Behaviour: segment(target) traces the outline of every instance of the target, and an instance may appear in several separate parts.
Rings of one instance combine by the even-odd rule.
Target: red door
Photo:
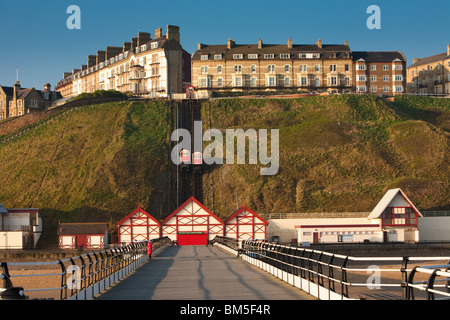
[[[318,232],[314,232],[313,235],[313,242],[314,244],[318,244],[319,242],[319,236]]]
[[[196,233],[198,232],[187,232],[185,233],[179,232],[177,236],[178,236],[178,245],[206,245],[207,243],[208,238],[208,234],[202,232]]]
[[[76,238],[76,246],[77,250],[79,248],[84,249],[88,248],[88,235],[84,235],[85,234],[81,235],[77,235]]]

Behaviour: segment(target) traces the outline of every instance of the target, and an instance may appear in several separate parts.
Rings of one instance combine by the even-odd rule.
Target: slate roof
[[[101,222],[99,223],[60,223],[58,229],[58,235],[64,235],[85,234],[105,234],[106,232],[107,227],[107,223]]]
[[[391,62],[396,59],[398,59],[402,61],[406,61],[406,60],[403,54],[399,51],[354,51],[352,52],[353,58],[353,60],[356,61],[362,58],[363,59],[367,62]]]
[[[258,48],[258,44],[234,44],[229,50],[226,44],[222,45],[202,45],[205,46],[193,53],[192,60],[201,60],[201,56],[206,54],[210,55],[210,59],[215,54],[222,54],[224,59],[232,60],[234,54],[241,54],[245,55],[252,54],[259,54],[259,58],[263,58],[264,54],[274,54],[274,59],[280,59],[280,54],[291,54],[291,58],[298,58],[298,53],[320,53],[322,58],[327,58],[331,57],[331,54],[336,54],[336,58],[345,58],[345,53],[352,54],[348,45],[337,45],[333,44],[329,45],[322,45],[322,49],[317,44],[311,45],[301,45],[295,44],[290,48],[284,44],[263,44],[262,48]],[[244,56],[245,60],[248,57]]]
[[[436,62],[448,59],[450,59],[450,56],[445,52],[443,53],[419,59],[420,60],[415,63],[414,63],[407,68],[409,68]]]
[[[14,88],[12,87],[4,86],[0,86],[3,90],[7,97],[8,96],[13,96]]]

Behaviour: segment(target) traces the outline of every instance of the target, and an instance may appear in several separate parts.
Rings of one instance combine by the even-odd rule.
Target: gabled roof
[[[3,86],[0,85],[1,90],[2,89],[6,96],[11,96],[12,98],[14,90],[14,88],[13,87]]]
[[[259,219],[267,226],[270,223],[264,219],[246,206],[243,206],[236,211],[230,216],[225,220],[225,224],[226,224],[231,220],[237,216],[244,211],[247,211],[258,218]]]
[[[368,217],[370,219],[375,219],[380,218],[380,217],[386,208],[389,207],[392,202],[397,195],[398,195],[402,196],[405,201],[411,206],[418,215],[420,217],[422,217],[422,215],[418,210],[403,192],[400,188],[395,188],[397,189],[392,189],[388,190],[373,210]]]
[[[362,59],[367,62],[391,62],[397,59],[401,61],[406,61],[406,60],[403,54],[399,51],[354,51],[352,52],[353,60],[356,61]]]
[[[421,58],[415,63],[411,64],[408,68],[415,67],[417,67],[421,65],[425,65],[431,63],[438,62],[444,60],[449,59],[450,57],[446,52],[439,54],[422,58]]]
[[[155,222],[159,225],[160,225],[159,221],[150,214],[144,210],[139,206],[138,207],[124,218],[119,222],[115,225],[118,227],[131,217],[135,215],[138,212],[140,212],[147,216],[147,217]]]
[[[0,202],[0,213],[8,213],[8,211]]]
[[[215,218],[221,223],[224,224],[223,220],[218,217],[195,198],[193,197],[191,197],[180,206],[173,212],[168,216],[166,217],[162,223],[163,225],[166,223],[179,212],[190,203],[193,202],[199,206],[209,214]]]
[[[86,234],[105,234],[107,230],[107,223],[103,222],[95,223],[89,222],[91,223],[60,223],[58,229],[58,235],[65,235]]]

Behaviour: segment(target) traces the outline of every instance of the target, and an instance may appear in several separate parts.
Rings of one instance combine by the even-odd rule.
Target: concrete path
[[[224,251],[217,247],[195,246],[182,246],[168,248],[136,270],[136,271],[95,298],[95,300],[316,300],[314,297],[292,286]]]

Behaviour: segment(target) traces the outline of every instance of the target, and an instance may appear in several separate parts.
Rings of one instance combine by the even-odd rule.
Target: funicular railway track
[[[195,137],[194,126],[194,121],[201,121],[201,105],[199,100],[188,99],[175,102],[176,122],[175,129],[184,129],[188,130],[191,136],[191,148],[188,154],[189,158],[189,162],[184,162],[177,166],[176,171],[176,184],[177,205],[181,204],[192,196],[201,202],[203,201],[202,175],[203,171],[202,165],[194,163],[192,156],[194,149],[194,141]]]

